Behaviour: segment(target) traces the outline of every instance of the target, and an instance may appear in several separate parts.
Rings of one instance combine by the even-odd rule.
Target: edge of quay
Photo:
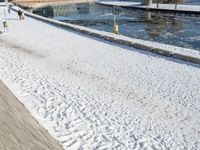
[[[125,36],[107,32],[103,31],[99,31],[94,29],[90,29],[86,27],[81,26],[63,22],[56,20],[47,18],[34,14],[24,11],[25,15],[32,18],[51,24],[57,26],[72,30],[81,33],[88,35],[105,40],[111,42],[130,47],[135,48],[140,50],[152,52],[157,54],[160,55],[176,59],[193,63],[198,64],[200,64],[200,51],[179,47],[159,43],[155,42],[142,40],[140,39],[130,38]],[[16,6],[11,8],[13,9],[13,10],[17,12],[20,8]]]
[[[189,6],[192,8],[190,9],[185,9],[187,10],[178,8],[177,9],[167,8],[162,8],[162,7],[160,8],[142,5],[140,2],[140,4],[136,2],[136,4],[132,4],[131,1],[129,4],[125,4],[115,3],[116,2],[121,2],[119,1],[114,1],[110,3],[108,3],[103,0],[95,0],[96,3],[100,5],[109,6],[117,6],[125,8],[135,9],[147,11],[162,12],[177,13],[188,14],[192,15],[192,14],[196,15],[200,15],[200,10],[193,10],[191,5],[187,5],[181,4],[177,6]],[[156,4],[156,5],[158,4],[154,3],[152,4]],[[160,4],[158,5],[162,5],[164,4]]]

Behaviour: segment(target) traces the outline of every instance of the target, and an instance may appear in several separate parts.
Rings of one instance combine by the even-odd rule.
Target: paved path
[[[30,114],[25,108],[9,90],[0,80],[0,150],[61,150],[62,148],[55,139],[52,138],[45,129],[42,128],[38,123]]]

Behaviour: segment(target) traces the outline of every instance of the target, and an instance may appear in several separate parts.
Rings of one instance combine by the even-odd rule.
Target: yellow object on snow
[[[3,25],[5,29],[6,27],[7,29],[8,25],[7,21],[3,21]]]
[[[118,27],[117,23],[114,23],[114,26],[113,33],[118,34],[119,34]]]

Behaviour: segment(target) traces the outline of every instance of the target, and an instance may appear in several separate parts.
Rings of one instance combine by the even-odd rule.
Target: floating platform
[[[176,9],[176,7],[175,4],[160,4],[154,3],[150,6],[142,5],[142,3],[140,2],[121,1],[114,1],[100,0],[96,0],[96,3],[103,5],[117,6],[129,8],[140,9],[154,11],[171,12],[179,13],[190,14],[199,14],[200,16],[200,5],[194,5],[178,4]]]

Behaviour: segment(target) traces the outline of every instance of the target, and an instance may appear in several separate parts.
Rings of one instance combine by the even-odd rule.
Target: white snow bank
[[[137,6],[143,4],[141,2],[137,2],[125,1],[118,1],[114,0],[116,1],[108,0],[96,0],[97,3],[107,4],[108,5],[123,6]]]
[[[12,11],[8,21],[10,33],[0,34],[0,77],[17,96],[48,131],[63,145],[65,149],[81,149],[85,150],[98,149],[178,149],[199,149],[200,145],[200,100],[200,66],[159,56],[152,53],[142,51],[93,38],[57,27],[26,17],[26,19],[21,21],[15,19],[19,17]]]

